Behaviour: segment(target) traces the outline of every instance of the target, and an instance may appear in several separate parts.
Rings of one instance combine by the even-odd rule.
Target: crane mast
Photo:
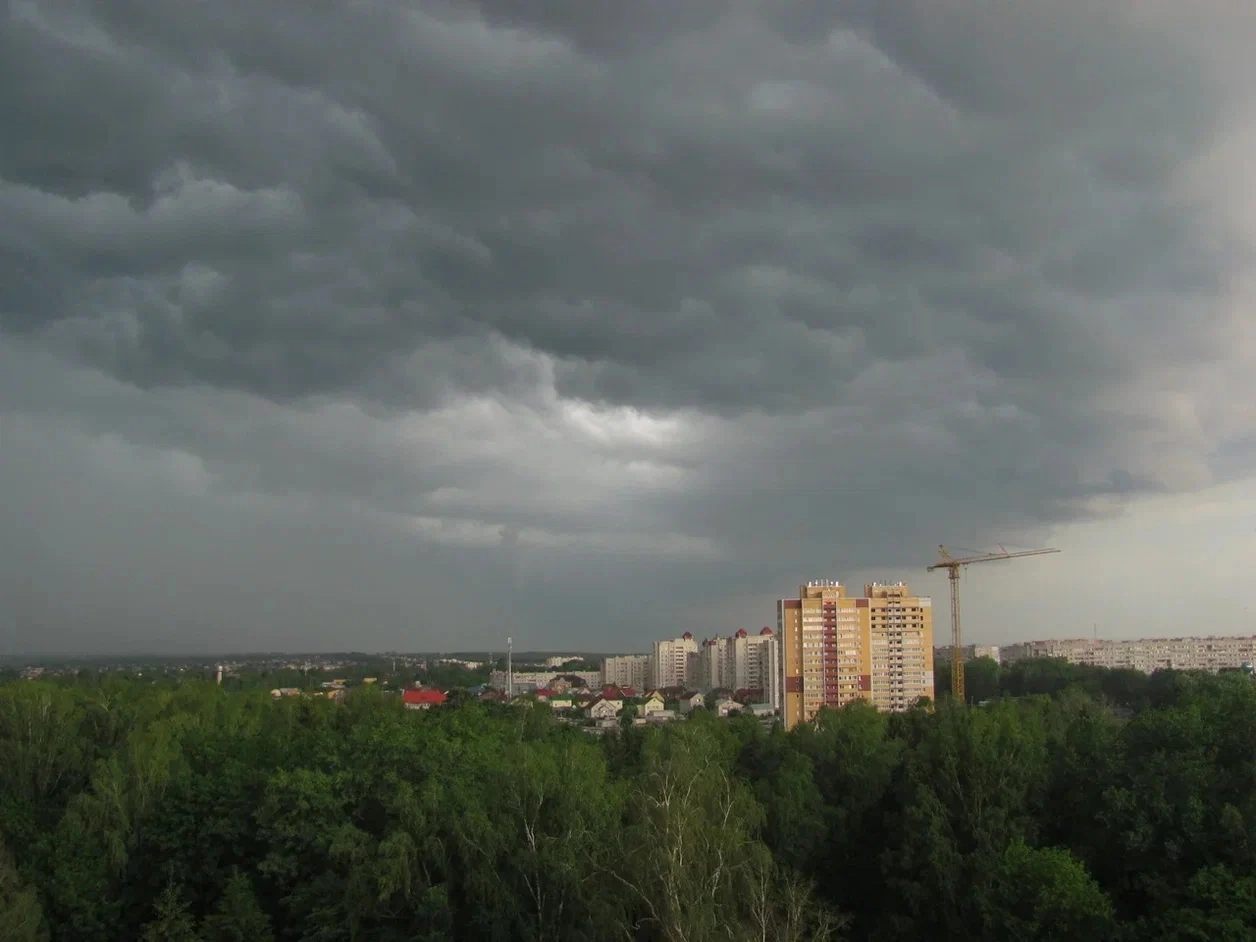
[[[984,553],[961,557],[954,557],[943,544],[938,546],[939,561],[927,567],[928,573],[942,568],[947,570],[950,590],[951,606],[951,688],[953,700],[964,703],[965,689],[964,664],[961,623],[959,586],[961,569],[972,564],[1013,559],[1023,557],[1059,553],[1058,549],[1046,548],[1009,552],[1000,544],[998,553]]]

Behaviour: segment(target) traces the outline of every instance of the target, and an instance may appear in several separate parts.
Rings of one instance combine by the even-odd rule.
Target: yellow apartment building
[[[904,711],[921,697],[934,697],[933,635],[931,598],[913,596],[905,583],[865,585],[862,597],[849,597],[846,587],[834,580],[816,580],[801,586],[797,598],[778,600],[778,633],[781,639],[782,716],[785,729],[812,720],[822,707],[839,707],[861,698],[883,711]]]

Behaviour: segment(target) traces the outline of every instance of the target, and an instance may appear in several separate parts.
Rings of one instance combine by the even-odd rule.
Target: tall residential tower
[[[834,580],[819,580],[800,586],[798,597],[778,601],[778,633],[781,638],[781,669],[783,681],[783,722],[786,729],[812,719],[822,707],[840,707],[857,699],[865,699],[882,711],[904,711],[921,697],[934,698],[932,608],[930,598],[912,596],[905,583],[865,585],[863,597],[848,597],[846,588]]]
[[[656,689],[667,688],[683,688],[688,689],[698,681],[699,645],[691,633],[687,632],[678,638],[653,642],[652,664],[654,676],[650,685]]]

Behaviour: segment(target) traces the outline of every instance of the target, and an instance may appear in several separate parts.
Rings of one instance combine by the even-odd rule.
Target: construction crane
[[[964,703],[965,686],[959,594],[960,569],[971,564],[1058,553],[1058,549],[1046,548],[1009,552],[1000,544],[998,553],[984,553],[961,557],[954,557],[943,544],[938,546],[939,561],[927,568],[928,573],[942,568],[947,570],[950,584],[952,640],[951,655],[951,685],[953,700]]]

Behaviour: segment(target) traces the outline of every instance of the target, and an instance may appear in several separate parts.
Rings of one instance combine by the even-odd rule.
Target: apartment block
[[[780,707],[780,647],[779,640],[771,628],[765,626],[761,631],[753,635],[743,629],[736,633],[732,640],[732,683],[728,685],[736,692],[747,691],[752,697],[756,691],[759,698],[756,702],[768,703],[775,708]]]
[[[604,658],[602,662],[602,685],[606,686],[629,687],[643,692],[652,685],[653,677],[653,660],[651,655],[628,655]]]
[[[697,663],[696,686],[703,691],[726,689],[751,697],[750,702],[766,703],[778,710],[780,706],[780,647],[778,638],[770,627],[765,627],[754,635],[742,628],[732,636],[711,638],[701,643]]]
[[[1001,662],[1001,652],[999,646],[971,644],[963,647],[963,660],[968,661],[981,658],[988,658],[997,662]],[[950,663],[952,646],[946,645],[935,648],[934,663]]]
[[[714,637],[701,642],[697,661],[696,686],[705,692],[731,687],[733,671],[731,639],[726,637]]]
[[[845,586],[834,580],[816,580],[801,586],[797,598],[779,600],[777,607],[783,718],[786,729],[813,719],[822,707],[840,707],[861,698],[883,711],[904,711],[921,697],[934,697],[932,606],[930,598],[913,596],[905,583],[867,583],[862,597],[850,597]]]
[[[1121,640],[1101,639],[1073,639],[1034,641],[1002,646],[1001,651],[1004,664],[1027,658],[1061,658],[1072,663],[1102,667],[1132,669],[1148,673],[1161,669],[1216,671],[1256,663],[1256,636],[1212,636]]]
[[[649,686],[656,689],[674,687],[689,689],[698,683],[699,644],[691,633],[686,632],[681,637],[669,640],[657,641],[653,642],[653,677]]]

